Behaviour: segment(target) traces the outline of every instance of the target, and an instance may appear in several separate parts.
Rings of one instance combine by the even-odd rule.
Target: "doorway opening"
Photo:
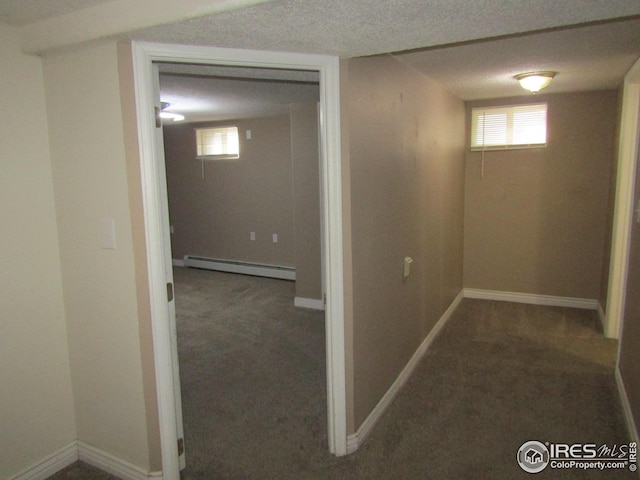
[[[342,206],[340,140],[339,65],[337,57],[166,45],[133,43],[134,72],[143,192],[144,215],[152,322],[163,470],[165,479],[179,479],[178,430],[178,404],[176,400],[176,386],[180,380],[173,360],[177,355],[175,332],[171,327],[170,318],[175,305],[171,296],[167,299],[167,285],[173,283],[166,185],[166,172],[161,158],[162,140],[156,129],[156,107],[160,108],[155,95],[153,62],[164,62],[317,71],[320,79],[320,100],[319,104],[321,185],[323,202],[322,225],[326,254],[323,271],[326,281],[326,302],[325,319],[327,394],[327,426],[329,450],[336,455],[345,455],[347,451],[347,426],[343,268]]]
[[[184,439],[186,472],[192,475],[251,476],[256,470],[273,472],[283,465],[299,464],[300,444],[312,450],[326,433],[325,353],[321,242],[318,114],[319,88],[317,72],[161,63],[159,69],[161,105],[170,116],[162,124],[175,290],[176,326],[180,383],[174,388],[183,395],[175,401],[182,406],[183,431],[178,421],[178,435]]]

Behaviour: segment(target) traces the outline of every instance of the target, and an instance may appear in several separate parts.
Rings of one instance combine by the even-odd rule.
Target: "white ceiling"
[[[462,99],[514,96],[522,93],[512,77],[517,73],[540,69],[557,71],[558,75],[546,91],[553,92],[615,88],[640,54],[640,0],[279,0],[0,0],[0,20],[18,26],[25,51],[43,53],[103,38],[125,38],[161,42],[325,54],[351,57],[414,50],[394,56],[438,80]],[[630,16],[632,20],[609,22]]]

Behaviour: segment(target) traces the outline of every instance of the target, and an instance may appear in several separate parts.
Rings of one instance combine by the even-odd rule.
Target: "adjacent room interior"
[[[324,312],[322,272],[320,179],[318,115],[319,83],[318,72],[160,63],[160,96],[163,108],[163,132],[176,303],[176,317],[187,469],[185,473],[238,475],[237,471],[211,466],[211,460],[231,456],[245,474],[278,463],[277,457],[290,450],[290,445],[315,444],[325,436],[326,412]]]
[[[318,117],[319,81],[317,72],[168,64],[160,64],[160,91],[166,115],[176,111],[187,117],[177,122],[170,118],[164,124],[164,139],[169,203],[172,255],[176,264],[295,280],[296,304],[323,309],[322,269]],[[232,153],[227,151],[233,141]]]

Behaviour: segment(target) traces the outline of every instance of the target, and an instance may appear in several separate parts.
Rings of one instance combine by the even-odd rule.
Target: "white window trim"
[[[216,154],[196,155],[196,159],[201,160],[238,160],[240,157],[240,151],[239,130],[236,125],[224,125],[220,126],[216,125],[215,126],[197,127],[194,129],[196,137],[196,146],[198,150],[199,148],[198,131],[208,130],[227,129],[235,128],[236,132],[238,136],[238,154],[231,154],[227,153],[221,154]]]
[[[547,135],[548,131],[545,131],[545,143],[514,144],[478,145],[473,145],[474,134],[475,132],[474,124],[476,117],[475,112],[480,111],[501,110],[514,110],[523,107],[531,107],[541,105],[545,105],[545,115],[548,115],[548,106],[547,102],[537,102],[533,103],[506,105],[493,105],[481,107],[472,107],[470,114],[471,116],[471,126],[469,140],[469,149],[474,152],[493,151],[512,150],[531,149],[546,148],[548,136]],[[510,121],[506,128],[509,130],[513,127]]]
[[[542,144],[526,144],[510,145],[498,146],[476,147],[470,147],[470,151],[474,152],[493,151],[503,151],[531,149],[543,149],[547,147],[546,143]]]

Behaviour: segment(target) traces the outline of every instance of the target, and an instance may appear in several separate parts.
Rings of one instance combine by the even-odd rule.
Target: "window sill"
[[[239,159],[239,155],[203,155],[199,156],[195,156],[197,160],[237,160]]]
[[[547,144],[532,144],[530,145],[514,145],[498,146],[476,147],[471,147],[470,150],[471,152],[494,151],[501,151],[529,149],[542,149],[547,147]]]

